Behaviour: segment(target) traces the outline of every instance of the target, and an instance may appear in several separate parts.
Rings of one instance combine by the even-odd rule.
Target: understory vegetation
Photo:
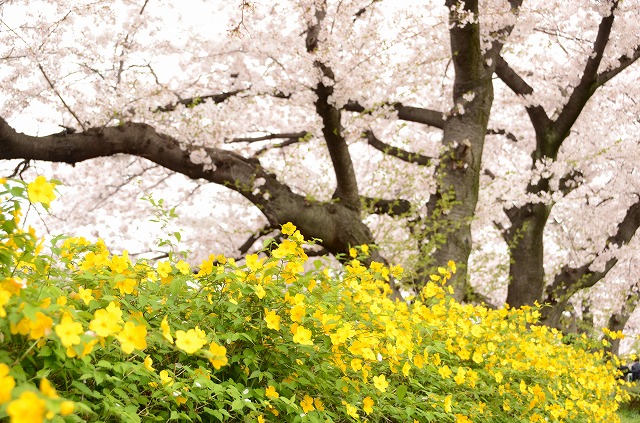
[[[383,422],[618,422],[618,407],[630,397],[616,377],[617,361],[604,354],[601,342],[583,337],[567,346],[560,332],[538,324],[539,308],[532,307],[492,309],[455,302],[446,283],[456,270],[455,262],[439,268],[418,296],[405,302],[390,300],[388,280],[401,277],[402,269],[368,261],[368,246],[354,247],[341,270],[308,258],[303,247],[310,244],[291,223],[282,226],[283,242],[266,242],[262,254],[249,255],[241,262],[212,254],[195,269],[176,254],[163,261],[132,260],[126,251],[113,255],[102,242],[63,235],[46,242],[19,224],[24,207],[46,207],[53,200],[55,183],[40,177],[30,184],[14,180],[0,180],[0,414],[12,422],[151,421],[295,422],[356,421]]]

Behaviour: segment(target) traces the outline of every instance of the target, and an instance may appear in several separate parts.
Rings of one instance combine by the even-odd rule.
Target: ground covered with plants
[[[45,242],[19,222],[26,207],[46,207],[55,198],[55,183],[40,177],[31,183],[0,179],[0,416],[14,422],[67,421],[116,421],[333,422],[616,422],[619,405],[629,397],[616,378],[615,365],[593,342],[583,337],[570,345],[563,343],[561,333],[536,324],[540,313],[536,307],[496,310],[455,302],[445,284],[456,270],[454,262],[440,269],[417,297],[405,302],[390,300],[387,280],[400,277],[403,269],[366,261],[368,246],[353,248],[347,264],[341,269],[328,268],[319,261],[311,262],[302,248],[307,242],[291,223],[281,227],[286,240],[266,244],[263,254],[247,256],[241,263],[214,254],[194,268],[174,254],[164,261],[131,260],[126,251],[113,255],[102,242],[63,236]]]

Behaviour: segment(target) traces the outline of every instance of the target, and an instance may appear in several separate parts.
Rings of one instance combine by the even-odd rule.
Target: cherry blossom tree
[[[184,204],[202,246],[217,237],[201,227],[211,225],[229,234],[240,227],[247,238],[233,237],[231,244],[245,254],[262,237],[275,235],[281,225],[291,220],[307,238],[319,238],[325,251],[339,256],[358,244],[378,245],[372,259],[405,263],[412,279],[405,287],[424,285],[433,267],[454,259],[462,270],[453,282],[457,298],[476,298],[518,306],[545,300],[547,323],[558,326],[568,304],[633,255],[632,241],[640,220],[638,165],[639,94],[637,84],[640,39],[636,36],[640,7],[633,2],[464,0],[391,2],[310,0],[262,2],[194,2],[189,9],[162,0],[106,1],[4,3],[2,19],[3,99],[0,116],[0,159],[12,159],[11,168],[45,162],[74,164],[55,168],[68,187],[83,186],[68,209],[57,213],[88,226],[96,224],[98,206],[121,210],[127,218],[139,213],[131,197],[140,191],[129,182],[138,180],[145,192],[160,188],[173,202]],[[14,128],[25,115],[60,127],[48,134],[22,134]],[[227,215],[214,212],[211,197],[229,205]]]

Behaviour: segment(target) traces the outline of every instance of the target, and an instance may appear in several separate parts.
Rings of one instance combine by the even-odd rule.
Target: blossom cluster
[[[536,307],[496,310],[456,302],[450,294],[447,282],[457,270],[453,261],[438,269],[419,295],[406,301],[391,300],[388,281],[401,278],[402,267],[387,267],[368,258],[369,246],[354,247],[343,269],[329,269],[320,261],[310,262],[305,249],[308,244],[293,224],[282,225],[283,242],[266,244],[264,251],[239,261],[213,254],[196,268],[174,255],[163,261],[132,260],[126,251],[113,255],[100,240],[93,243],[83,238],[59,237],[52,240],[46,255],[42,240],[19,227],[20,198],[31,197],[24,186],[14,181],[0,181],[4,187],[0,226],[0,418],[8,416],[11,422],[38,422],[50,419],[149,421],[174,419],[200,421],[332,421],[487,422],[500,421],[615,422],[618,403],[626,399],[606,354],[563,343],[559,332],[537,324],[539,313]]]

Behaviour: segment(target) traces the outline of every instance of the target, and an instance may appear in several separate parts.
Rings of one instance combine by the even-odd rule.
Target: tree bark
[[[602,280],[618,261],[615,256],[606,262],[602,270],[596,271],[590,269],[596,259],[576,268],[564,266],[544,292],[544,301],[547,306],[542,309],[542,321],[549,326],[558,328],[562,314],[570,298],[578,291],[594,286],[598,281]],[[616,233],[607,239],[607,246],[615,248],[620,247],[628,243],[635,234],[640,226],[640,199],[628,208],[625,217],[618,225]]]
[[[83,132],[36,137],[18,133],[0,118],[0,159],[14,159],[37,160],[73,164],[93,158],[127,154],[144,158],[173,171],[183,174],[193,179],[203,179],[229,188],[238,192],[259,208],[273,228],[289,222],[295,224],[307,239],[316,238],[322,240],[322,246],[333,254],[348,253],[350,247],[363,244],[371,244],[375,242],[369,229],[361,220],[360,212],[339,202],[326,202],[312,201],[294,192],[261,166],[258,160],[246,158],[232,152],[218,149],[205,149],[211,160],[211,170],[190,161],[190,151],[181,149],[178,141],[167,135],[159,133],[150,125],[139,123],[125,123],[116,127],[92,128]]]
[[[492,78],[497,58],[502,47],[501,42],[495,41],[488,52],[482,52],[480,38],[479,9],[477,0],[466,1],[448,0],[451,50],[455,73],[454,77],[453,94],[454,107],[443,124],[443,151],[437,171],[438,185],[434,203],[440,208],[436,233],[428,248],[436,247],[434,252],[424,251],[424,264],[417,278],[418,286],[426,283],[434,265],[441,266],[451,259],[458,265],[458,273],[449,281],[454,289],[456,299],[461,300],[466,296],[468,285],[467,267],[472,245],[471,226],[478,198],[479,180],[484,143],[494,96]],[[514,12],[520,7],[521,1],[511,0],[511,5]],[[501,35],[506,38],[513,27],[505,27]],[[477,18],[470,21],[466,20],[469,15]]]
[[[529,204],[522,208],[506,211],[511,220],[511,226],[505,236],[509,240],[510,266],[510,273],[509,284],[506,302],[509,306],[516,307],[532,304],[536,301],[540,301],[543,293],[545,277],[544,268],[544,243],[543,238],[544,228],[551,209],[545,205],[541,203],[537,204]]]
[[[545,292],[544,255],[544,229],[553,204],[531,203],[505,211],[513,226],[504,235],[509,246],[510,260],[510,272],[507,303],[511,306],[533,305],[534,302],[548,302],[550,306],[543,309],[544,320],[547,324],[556,327],[570,297],[578,290],[594,284],[604,276],[615,262],[607,263],[606,272],[588,272],[590,263],[578,268],[565,267]],[[567,101],[555,120],[550,119],[543,107],[538,105],[528,106],[526,110],[536,134],[536,147],[532,155],[532,166],[542,159],[555,161],[561,147],[586,104],[598,88],[636,61],[640,55],[637,47],[631,56],[620,58],[618,67],[597,73],[608,43],[619,2],[615,0],[611,4],[610,13],[602,18],[592,48],[592,54],[586,61],[579,84],[568,90],[569,94]],[[496,74],[514,93],[524,96],[534,94],[534,89],[515,72],[501,56],[496,67]],[[538,183],[527,186],[527,194],[552,194],[549,181],[543,178]],[[635,214],[634,205],[627,213]]]

